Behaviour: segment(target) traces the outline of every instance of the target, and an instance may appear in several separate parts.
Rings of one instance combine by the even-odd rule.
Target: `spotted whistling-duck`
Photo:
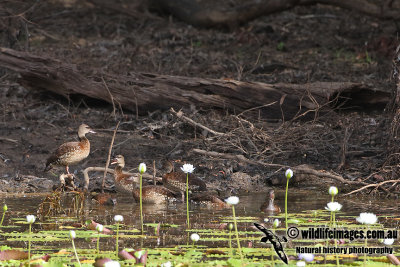
[[[169,161],[167,161],[164,167],[166,172],[163,176],[162,181],[165,187],[169,189],[174,192],[180,192],[182,197],[182,201],[184,201],[184,195],[186,191],[186,186],[187,174],[182,172],[173,172],[173,164]],[[195,177],[193,174],[189,173],[188,184],[188,188],[190,192],[206,191],[207,190],[205,182],[199,178]]]
[[[46,171],[50,170],[54,166],[65,166],[68,175],[69,173],[69,166],[76,164],[86,158],[87,158],[90,152],[90,144],[89,140],[84,136],[88,133],[95,133],[88,125],[84,124],[79,126],[78,132],[79,142],[70,142],[62,144],[47,160],[45,170]]]
[[[274,212],[278,213],[281,211],[280,207],[274,204],[274,199],[275,197],[274,190],[271,189],[267,194],[267,197],[264,203],[261,205],[260,210],[269,213],[274,213]]]
[[[117,164],[114,172],[115,186],[118,192],[132,193],[133,196],[136,202],[139,202],[140,196],[140,190],[138,187],[139,181],[139,177],[124,173],[122,170],[125,165],[125,161],[123,155],[117,155],[113,160],[111,164]],[[168,201],[174,201],[175,197],[174,193],[170,190],[162,186],[156,185],[147,185],[142,187],[142,203],[149,204],[155,204],[164,203]]]
[[[214,207],[223,208],[227,208],[231,206],[229,205],[223,200],[209,192],[197,192],[191,196],[190,200],[196,203],[197,204],[204,205],[211,208]]]

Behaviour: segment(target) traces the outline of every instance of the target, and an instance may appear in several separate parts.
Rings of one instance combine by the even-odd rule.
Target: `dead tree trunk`
[[[213,79],[140,73],[129,73],[125,75],[103,74],[97,70],[92,70],[93,78],[85,77],[79,70],[79,66],[69,64],[50,58],[37,56],[26,52],[17,51],[5,48],[0,48],[0,65],[4,67],[20,73],[21,77],[21,84],[27,88],[47,90],[67,97],[72,94],[80,94],[109,102],[134,111],[138,108],[141,113],[158,109],[180,108],[193,106],[205,108],[220,108],[238,112],[253,108],[262,107],[267,119],[277,119],[283,118],[290,119],[302,112],[313,111],[318,112],[325,109],[329,109],[328,104],[333,98],[337,99],[340,94],[345,93],[347,98],[357,94],[356,98],[361,105],[370,103],[387,103],[390,94],[383,92],[378,92],[361,83],[343,82],[334,83],[330,82],[320,82],[305,84],[268,84],[257,82],[243,82],[232,80]]]
[[[236,6],[231,6],[231,2],[225,1],[218,2],[195,0],[150,0],[151,7],[162,9],[183,21],[192,25],[200,27],[233,27],[242,24],[258,17],[263,16],[293,8],[299,5],[314,5],[319,4],[335,6],[346,9],[366,14],[367,15],[385,19],[391,19],[398,20],[400,17],[399,6],[394,4],[391,0],[377,2],[365,0],[354,0],[350,1],[336,0],[253,0],[239,1]],[[100,3],[104,1],[96,0]]]

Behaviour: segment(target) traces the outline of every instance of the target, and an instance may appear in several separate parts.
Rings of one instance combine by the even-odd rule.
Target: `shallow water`
[[[124,223],[130,225],[137,225],[139,220],[139,205],[128,195],[115,195],[117,199],[117,204],[113,206],[98,205],[92,201],[86,201],[84,219],[91,219],[104,224],[112,224],[113,217],[117,214],[123,215],[125,219]],[[393,215],[393,213],[398,211],[397,205],[393,205],[395,200],[356,196],[352,197],[339,197],[334,199],[344,205],[340,214],[357,216],[361,212],[373,212],[379,215]],[[298,213],[306,211],[323,209],[330,200],[330,196],[328,194],[314,190],[307,190],[289,189],[288,208],[288,213]],[[143,204],[144,217],[144,221],[154,223],[158,222],[167,223],[184,224],[186,219],[186,207],[184,203],[176,203],[178,204],[158,205]],[[16,217],[20,216],[24,217],[28,214],[36,214],[40,204],[44,199],[46,195],[42,194],[26,194],[22,195],[0,195],[2,202],[8,205],[7,217]],[[261,221],[268,216],[259,210],[267,194],[263,192],[258,192],[240,196],[240,202],[236,207],[236,212],[237,216],[251,216],[259,218]],[[231,209],[211,208],[191,203],[191,222],[195,224],[204,224],[214,220],[218,217],[225,216],[231,216]],[[275,190],[275,202],[284,212],[284,200],[285,194],[284,190]],[[66,209],[69,207],[62,207]]]
[[[92,219],[99,223],[108,224],[113,224],[113,219],[114,215],[119,214],[124,216],[124,223],[128,225],[139,225],[139,205],[128,195],[115,195],[118,203],[114,206],[107,206],[99,205],[92,201],[86,201],[83,220]],[[345,215],[357,215],[361,212],[373,212],[379,215],[392,215],[398,211],[397,205],[393,206],[394,200],[386,200],[370,197],[362,197],[358,196],[350,197],[339,197],[334,199],[344,205],[340,214]],[[322,210],[330,200],[330,196],[324,192],[320,192],[316,190],[307,190],[289,189],[288,208],[288,213],[298,213],[313,210]],[[186,206],[183,202],[178,204],[158,205],[143,204],[144,223],[163,223],[183,225],[186,221]],[[44,199],[46,195],[38,194],[27,194],[23,195],[1,195],[2,202],[8,204],[8,210],[5,222],[7,222],[7,218],[20,216],[24,218],[26,214],[36,214],[40,204]],[[258,192],[240,196],[240,202],[236,207],[236,216],[255,217],[262,221],[269,216],[259,210],[267,194],[263,192]],[[210,208],[192,203],[190,207],[191,209],[191,224],[196,225],[208,224],[213,221],[217,222],[220,217],[227,216],[231,216],[232,209]],[[284,212],[284,200],[285,194],[284,190],[275,190],[275,202]],[[64,206],[63,208],[66,210],[70,207]],[[69,205],[69,201],[65,204]]]
[[[41,221],[34,224],[33,231],[54,230],[69,229],[63,218],[82,223],[86,220],[93,220],[106,226],[114,224],[113,217],[118,214],[125,216],[121,231],[120,248],[156,248],[184,246],[190,244],[188,235],[192,232],[200,232],[201,238],[197,245],[213,248],[227,247],[226,239],[222,241],[212,235],[213,231],[226,231],[226,222],[231,221],[232,212],[231,208],[223,209],[210,208],[198,205],[191,204],[191,229],[189,234],[186,230],[186,205],[182,203],[163,205],[143,205],[145,238],[143,238],[136,232],[137,237],[124,238],[123,235],[132,235],[132,229],[140,229],[139,205],[128,195],[124,196],[117,196],[117,204],[113,206],[101,206],[89,200],[86,201],[83,215],[75,219],[61,214],[60,219],[56,219],[57,223],[46,221]],[[240,202],[236,208],[236,214],[239,218],[238,229],[250,233],[241,238],[243,246],[248,246],[251,239],[251,246],[260,247],[258,240],[260,234],[252,226],[252,222],[263,222],[270,215],[262,213],[259,209],[266,197],[267,193],[253,193],[240,196]],[[345,219],[355,222],[355,218],[361,212],[373,212],[380,216],[387,215],[394,215],[398,213],[397,207],[393,207],[393,200],[387,200],[383,201],[377,198],[353,196],[344,198],[339,196],[335,200],[343,204],[342,212],[338,213],[336,217],[353,216]],[[293,214],[297,214],[314,210],[322,210],[330,200],[330,196],[326,193],[315,190],[306,190],[290,189],[288,211]],[[25,219],[25,215],[32,214],[36,215],[39,205],[44,199],[46,195],[3,195],[1,200],[9,206],[4,225],[13,225],[15,218]],[[61,246],[69,247],[69,240],[64,242],[43,244],[39,246],[40,242],[36,242],[36,252],[40,253],[40,248],[46,247],[45,251],[58,251]],[[88,249],[95,249],[96,243],[92,240],[82,239],[76,241],[78,247]],[[100,242],[103,250],[114,250],[115,241],[111,238],[102,238]],[[284,190],[275,190],[275,199],[278,206],[284,211]],[[3,237],[0,243],[24,248],[26,244],[19,242],[14,242],[5,241]],[[68,213],[70,202],[67,196],[63,203],[64,210]],[[26,231],[27,225],[19,225],[20,229],[12,227],[12,231]],[[389,227],[397,226],[397,221],[393,221]],[[159,222],[161,227],[157,235],[156,229]],[[3,227],[2,231],[9,231]]]

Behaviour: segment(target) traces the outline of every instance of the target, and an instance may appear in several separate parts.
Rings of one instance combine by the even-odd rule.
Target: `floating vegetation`
[[[191,228],[187,229],[185,203],[174,206],[172,211],[159,214],[143,211],[143,235],[138,205],[123,215],[114,215],[112,210],[95,207],[99,212],[92,214],[85,206],[77,205],[60,195],[60,203],[67,203],[71,206],[65,206],[52,216],[31,217],[24,219],[21,212],[14,213],[9,209],[0,233],[0,262],[0,266],[64,266],[119,266],[133,266],[138,265],[157,266],[282,266],[283,263],[274,248],[273,241],[264,239],[265,243],[260,242],[266,235],[253,227],[253,223],[263,223],[263,227],[272,232],[281,243],[290,265],[323,265],[338,266],[347,265],[384,266],[397,259],[396,253],[387,249],[398,248],[397,235],[385,238],[368,240],[360,238],[329,238],[316,236],[312,238],[290,237],[283,222],[287,222],[289,229],[296,227],[300,234],[320,227],[329,229],[366,231],[370,230],[391,231],[384,224],[397,224],[399,216],[378,216],[368,213],[363,213],[357,218],[344,213],[346,204],[342,206],[332,197],[337,195],[337,191],[330,189],[326,200],[329,204],[320,204],[320,209],[313,209],[292,213],[284,214],[271,215],[266,218],[251,216],[255,214],[245,212],[242,205],[246,205],[236,197],[226,199],[233,210],[215,211],[199,211],[191,210]],[[75,213],[64,212],[83,206],[86,222]],[[327,248],[336,250],[330,253],[323,250]],[[77,194],[68,194],[70,198],[76,198]],[[348,251],[344,253],[337,252],[341,249]],[[387,252],[372,252],[379,249]],[[58,200],[58,196],[54,194],[53,199]],[[207,213],[208,218],[202,218]],[[44,211],[39,208],[38,212]]]

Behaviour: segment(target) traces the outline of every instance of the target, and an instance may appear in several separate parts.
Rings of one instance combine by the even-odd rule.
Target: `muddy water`
[[[113,223],[110,221],[115,214],[120,214],[124,216],[126,224],[135,224],[138,219],[139,209],[139,205],[128,195],[124,196],[116,196],[118,203],[114,206],[104,206],[98,205],[93,202],[88,202],[85,208],[85,219],[94,219],[104,223]],[[303,190],[289,189],[288,209],[289,213],[297,213],[305,211],[323,209],[330,200],[330,196],[326,193],[313,190]],[[334,199],[344,205],[342,211],[348,215],[357,215],[361,212],[374,212],[378,214],[385,214],[385,211],[390,212],[393,202],[392,200],[384,200],[372,197],[364,197],[357,196],[353,197],[339,198]],[[177,203],[179,204],[159,205],[144,205],[145,221],[162,221],[166,223],[175,223],[184,222],[186,218],[186,208],[185,204]],[[8,214],[36,214],[39,205],[43,200],[45,195],[26,194],[24,195],[4,195],[0,196],[2,202],[7,204],[9,209]],[[237,216],[243,216],[266,217],[258,210],[265,199],[266,193],[258,192],[240,196],[240,202],[237,206]],[[191,213],[193,223],[206,223],[214,219],[214,216],[228,216],[232,213],[230,209],[213,209],[198,205],[191,204]],[[275,203],[284,211],[284,200],[285,194],[284,190],[275,190]]]
[[[116,195],[117,203],[115,206],[104,206],[88,201],[85,210],[85,219],[94,219],[104,223],[113,223],[110,221],[115,214],[120,214],[124,216],[126,224],[136,224],[139,214],[139,206],[129,195],[121,196]],[[393,210],[393,200],[383,200],[378,198],[354,196],[354,197],[337,198],[334,200],[343,204],[342,212],[347,215],[357,215],[361,212],[374,212],[380,215],[390,214]],[[330,201],[330,196],[324,192],[304,190],[289,189],[288,208],[289,213],[297,213],[312,210],[324,209],[326,203]],[[185,222],[186,218],[186,208],[185,204],[179,203],[178,204],[160,205],[143,205],[145,221],[161,221],[167,223],[174,223]],[[1,202],[8,204],[8,214],[14,215],[32,214],[36,214],[39,205],[46,196],[42,194],[25,194],[21,195],[0,195]],[[266,193],[260,192],[240,196],[240,202],[236,208],[238,216],[251,216],[263,218],[266,216],[258,210],[265,200]],[[206,223],[214,219],[214,216],[231,216],[231,209],[223,209],[209,208],[199,205],[191,204],[191,214],[193,223]],[[275,203],[284,211],[284,200],[285,194],[284,190],[275,190]]]
[[[132,247],[141,246],[150,247],[178,245],[186,242],[187,237],[185,233],[186,211],[186,204],[179,203],[166,205],[144,205],[144,222],[154,224],[161,223],[161,225],[175,224],[181,227],[173,227],[161,228],[160,238],[153,238],[144,239],[125,240],[123,246]],[[112,225],[114,216],[118,214],[123,215],[126,228],[133,228],[140,229],[139,205],[129,196],[117,196],[117,206],[101,206],[90,201],[86,202],[85,209],[83,217],[76,220],[82,222],[88,219],[107,225]],[[384,201],[375,198],[362,198],[357,196],[337,199],[343,206],[341,215],[357,215],[361,212],[373,212],[379,215],[393,215],[390,200]],[[323,209],[330,200],[330,195],[314,190],[302,190],[290,189],[288,213],[298,213],[306,211]],[[24,218],[28,214],[36,214],[40,203],[44,200],[44,195],[21,195],[17,196],[2,196],[2,201],[8,205],[8,211],[4,224],[14,224],[9,218]],[[214,209],[191,204],[191,229],[218,229],[225,218],[231,216],[232,209]],[[240,196],[240,202],[235,209],[238,217],[254,217],[254,222],[261,222],[268,216],[258,210],[265,199],[266,193],[253,193]],[[284,190],[275,190],[276,204],[284,211]],[[154,226],[145,226],[146,235],[155,235]],[[239,223],[239,228],[249,230],[250,223]],[[103,240],[106,247],[108,242]],[[37,231],[42,227],[37,226]],[[70,208],[65,206],[64,210]],[[109,243],[110,249],[113,245]]]

